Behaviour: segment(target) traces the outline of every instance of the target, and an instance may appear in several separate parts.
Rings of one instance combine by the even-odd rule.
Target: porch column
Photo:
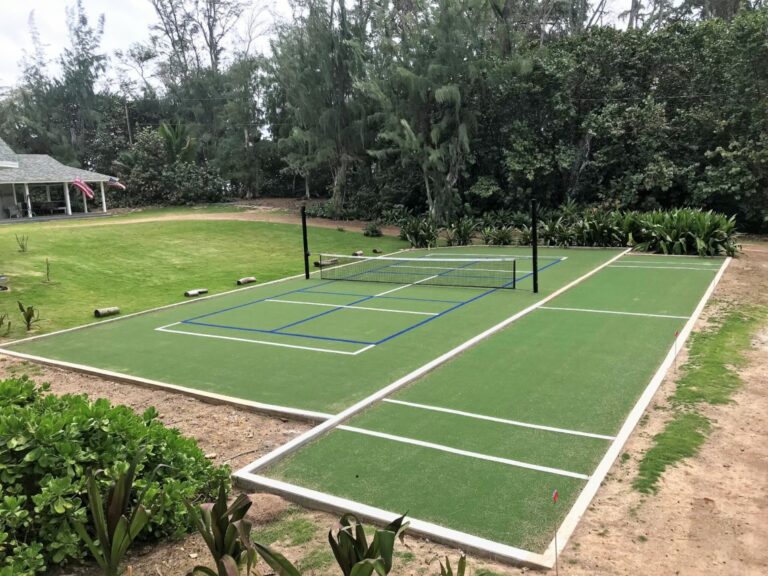
[[[31,218],[33,217],[31,200],[28,183],[24,183],[24,193],[26,205],[27,205],[28,217]]]
[[[102,210],[105,214],[107,211],[107,207],[106,203],[105,190],[104,182],[102,180],[100,183],[101,200],[102,204]]]
[[[82,192],[82,197],[84,209],[84,213],[88,213],[87,198],[85,192]]]
[[[18,201],[16,191],[16,185],[14,182],[12,185],[13,197],[13,201],[16,208],[18,204]]]
[[[72,212],[69,192],[68,183],[64,181],[63,186],[64,190],[65,208],[66,215],[72,215]]]
[[[51,203],[50,186],[51,185],[46,185],[46,198],[47,202]]]

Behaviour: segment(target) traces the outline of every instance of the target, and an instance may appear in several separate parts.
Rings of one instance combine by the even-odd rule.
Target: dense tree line
[[[743,230],[768,228],[768,10],[761,1],[702,0],[632,2],[623,31],[603,25],[605,2],[536,0],[522,3],[503,0],[293,0],[293,19],[276,25],[269,57],[253,52],[259,14],[240,0],[149,0],[158,15],[151,42],[134,45],[110,60],[99,49],[104,20],[92,24],[78,1],[68,10],[71,44],[59,57],[60,74],[50,74],[31,20],[36,49],[24,62],[22,81],[0,100],[0,134],[20,150],[53,154],[63,161],[122,176],[130,190],[117,200],[132,204],[189,202],[262,195],[304,195],[330,198],[322,210],[330,215],[377,218],[404,208],[445,221],[498,209],[517,210],[535,196],[547,207],[570,203],[616,209],[649,209],[685,206],[712,208],[737,216]],[[121,82],[106,82],[118,71]]]

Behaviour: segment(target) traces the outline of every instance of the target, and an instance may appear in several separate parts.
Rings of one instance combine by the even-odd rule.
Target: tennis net
[[[320,278],[326,280],[363,281],[385,283],[512,289],[516,287],[516,260],[512,258],[485,258],[481,259],[459,258],[412,258],[347,256],[331,254],[321,254],[315,266],[320,268]]]

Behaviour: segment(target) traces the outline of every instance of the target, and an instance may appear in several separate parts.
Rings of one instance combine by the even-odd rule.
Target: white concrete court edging
[[[294,485],[260,475],[247,472],[238,472],[238,479],[243,483],[281,496],[309,508],[320,509],[333,513],[347,512],[351,511],[361,520],[383,525],[388,524],[401,515],[351,500],[308,489],[297,492]],[[443,527],[433,523],[408,516],[406,519],[409,524],[407,530],[409,534],[425,537],[436,542],[457,547],[466,552],[477,553],[496,560],[515,563],[536,568],[547,567],[546,558],[542,555],[463,532]]]
[[[674,362],[677,355],[686,342],[703,310],[732,260],[729,256],[724,261],[690,317],[678,335],[664,360],[633,408],[613,441],[558,529],[556,535],[550,543],[543,555],[546,560],[546,565],[550,567],[554,565],[557,554],[561,553],[616,459],[639,422]],[[557,551],[554,550],[557,542]]]

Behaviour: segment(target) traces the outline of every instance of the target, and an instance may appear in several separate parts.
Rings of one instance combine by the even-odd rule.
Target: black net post
[[[513,278],[512,283],[512,288],[515,289],[516,287],[516,273],[517,275],[516,268],[516,260],[513,260],[512,265]]]
[[[300,210],[301,218],[303,242],[304,260],[305,278],[308,279],[310,278],[310,271],[309,258],[310,256],[308,244],[307,226],[306,217],[306,208],[303,204]]]
[[[537,203],[535,199],[531,203],[531,231],[532,253],[532,257],[533,291],[534,293],[538,293],[538,224]]]

